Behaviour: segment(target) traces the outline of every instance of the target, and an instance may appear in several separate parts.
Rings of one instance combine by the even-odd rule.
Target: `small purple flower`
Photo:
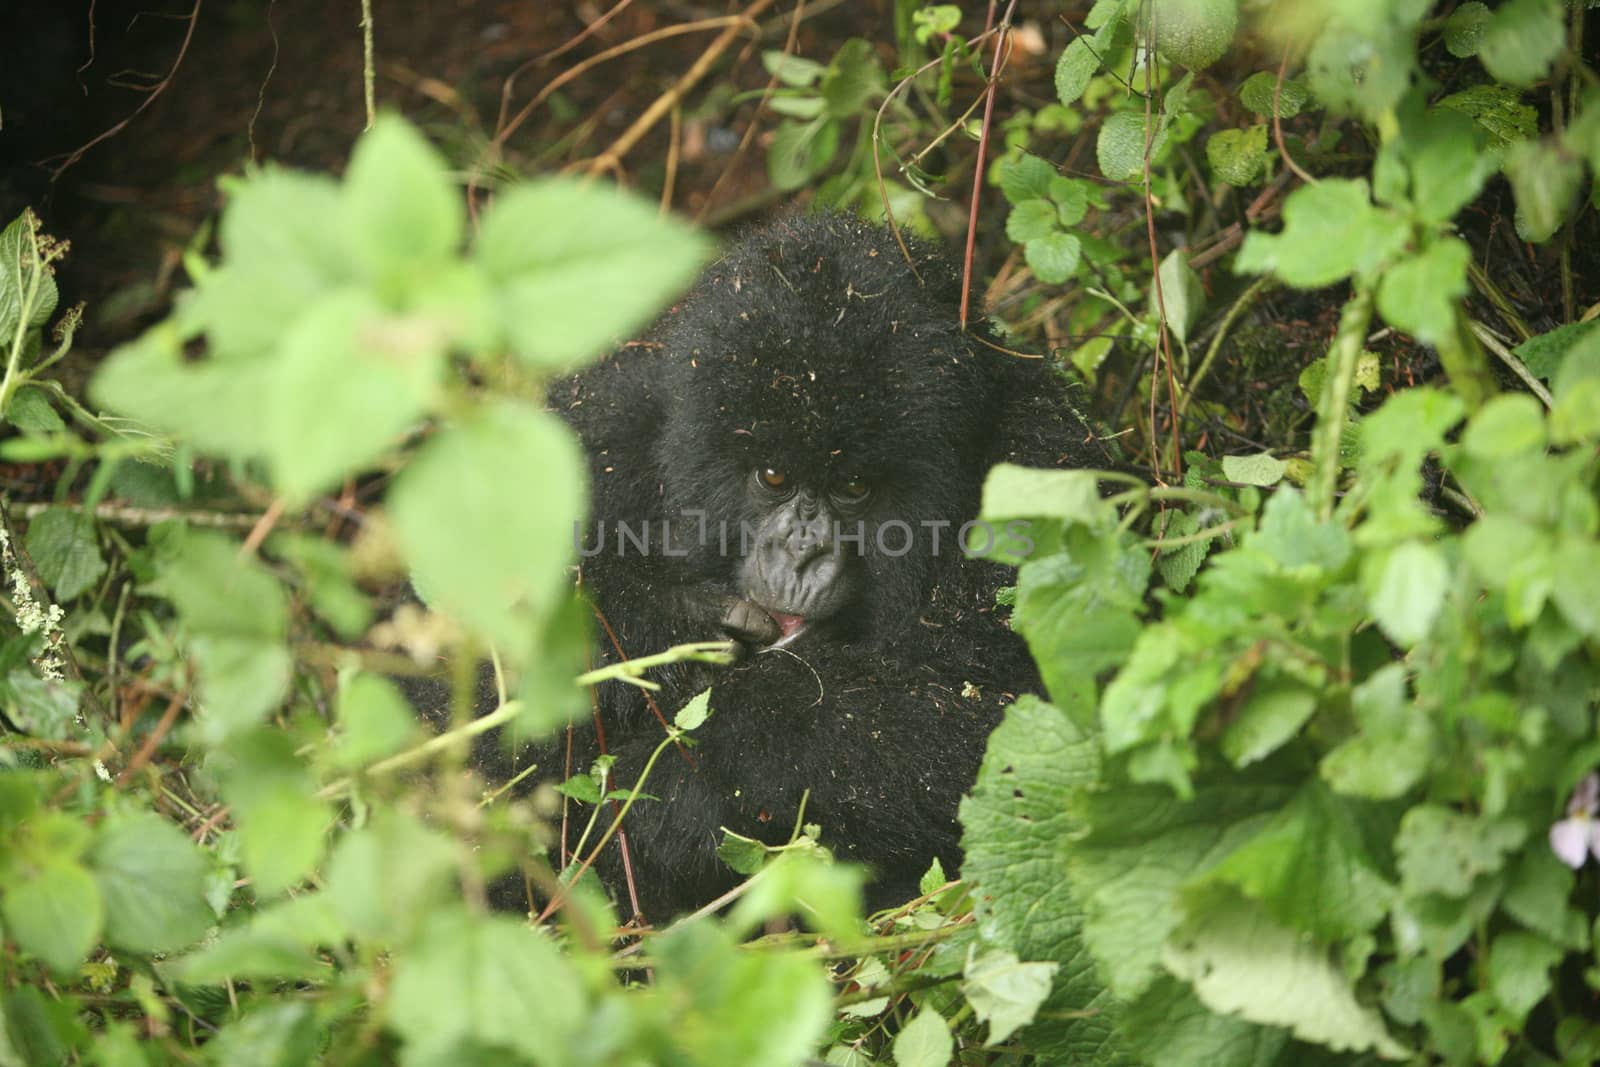
[[[1591,852],[1600,862],[1600,821],[1595,817],[1600,805],[1600,774],[1590,772],[1574,788],[1567,807],[1568,817],[1553,824],[1549,832],[1549,840],[1552,850],[1563,863],[1575,869],[1581,868]]]

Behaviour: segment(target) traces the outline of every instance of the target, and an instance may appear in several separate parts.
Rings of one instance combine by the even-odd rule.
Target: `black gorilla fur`
[[[581,583],[624,654],[633,657],[731,632],[752,646],[736,666],[679,665],[654,673],[667,717],[709,685],[713,717],[693,734],[692,761],[669,749],[653,770],[627,821],[632,873],[644,914],[657,921],[712,900],[738,880],[714,853],[723,827],[776,844],[789,836],[806,789],[805,822],[821,824],[824,844],[872,869],[875,904],[908,899],[933,857],[952,873],[960,862],[957,801],[973,783],[988,735],[1008,701],[1041,685],[1023,643],[995,612],[995,593],[1012,572],[960,553],[955,531],[976,513],[985,472],[1002,460],[1034,466],[1103,466],[1107,455],[1068,402],[1060,375],[1042,362],[1004,354],[957,326],[960,274],[944,256],[913,242],[914,273],[889,232],[848,216],[820,214],[790,219],[750,234],[718,261],[650,336],[551,390],[550,402],[580,434],[591,462],[592,524]],[[798,623],[796,607],[752,595],[739,551],[739,521],[763,522],[762,471],[789,486],[835,487],[833,516],[864,524],[863,544],[832,544],[845,562],[827,608],[779,648],[760,647]],[[636,687],[606,682],[597,697],[617,787],[631,787],[664,730]],[[891,519],[907,524],[916,538],[910,551],[893,556],[879,550],[874,532]],[[598,866],[619,901],[626,901],[620,852],[614,841]],[[618,552],[617,522],[652,531],[648,552]],[[583,727],[573,768],[584,770],[598,749],[594,729]],[[618,649],[602,635],[598,660],[615,661]],[[885,531],[890,550],[898,553],[905,534]],[[660,539],[664,519],[674,533],[669,555]]]

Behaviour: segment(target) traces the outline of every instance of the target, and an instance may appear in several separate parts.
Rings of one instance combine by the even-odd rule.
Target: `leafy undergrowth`
[[[1600,857],[1600,329],[1581,254],[1594,227],[1600,100],[1582,56],[1587,3],[1284,2],[1100,0],[1054,62],[1055,101],[1006,122],[985,173],[1009,207],[1000,314],[1017,329],[1094,336],[1068,357],[1095,385],[1128,382],[1128,450],[1161,476],[998,468],[985,488],[984,518],[1035,522],[1011,601],[1049,689],[1010,708],[967,802],[964,882],[930,871],[918,900],[867,921],[853,870],[830,862],[806,826],[781,850],[730,839],[723,855],[750,879],[724,912],[637,937],[580,874],[606,827],[560,872],[542,863],[557,798],[487,792],[462,769],[470,741],[491,729],[548,734],[585,706],[582,646],[566,568],[584,491],[577,443],[538,403],[540,387],[648,320],[700,267],[707,242],[620,191],[548,178],[502,190],[472,230],[443,160],[401,119],[385,118],[359,142],[343,181],[267,168],[230,184],[214,261],[190,254],[192,289],[170,317],[108,359],[85,402],[51,380],[79,313],[58,314],[51,265],[65,252],[26,215],[0,233],[1,457],[55,478],[56,504],[7,508],[1,530],[10,617],[0,632],[0,923],[0,1065],[72,1063],[994,1064],[1591,1063],[1600,1059],[1597,880]],[[783,121],[770,155],[775,183],[899,210],[935,179],[875,136],[949,137],[906,102],[939,109],[990,55],[951,5],[901,4],[898,85],[861,42],[814,66],[772,57]],[[1261,294],[1286,287],[1341,306],[1325,350],[1291,368],[1315,424],[1245,455],[1213,456],[1198,445],[1248,430],[1214,382]],[[1562,322],[1536,333],[1510,302],[1469,218],[1508,178],[1518,235],[1551,270]],[[430,737],[389,680],[446,650],[457,667],[454,728]],[[518,866],[552,905],[531,923],[486,908],[486,882]],[[1437,355],[1432,381],[1390,374],[1370,346],[1396,335]],[[474,721],[472,665],[489,649],[518,687]],[[370,590],[404,576],[439,610],[378,617]],[[1064,139],[1092,135],[1100,181],[1063,171]],[[1156,247],[1158,207],[1207,239],[1176,251]],[[708,647],[665,650],[633,667],[721,654]],[[691,736],[706,709],[690,705],[676,725]],[[1289,59],[1254,70],[1260,44]]]

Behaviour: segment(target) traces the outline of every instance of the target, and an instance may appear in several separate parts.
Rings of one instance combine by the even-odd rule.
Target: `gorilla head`
[[[876,872],[878,902],[907,899],[932,858],[952,872],[959,861],[957,801],[974,779],[987,736],[1006,702],[1040,683],[1025,648],[995,612],[995,593],[1010,572],[962,553],[959,531],[976,516],[984,473],[996,462],[1096,466],[1103,458],[1052,367],[1007,355],[957,324],[960,276],[943,257],[913,242],[911,263],[888,232],[853,218],[823,213],[760,229],[734,246],[642,343],[633,344],[551,391],[551,401],[578,430],[590,458],[593,496],[581,577],[605,632],[597,659],[650,654],[680,642],[732,635],[750,653],[732,668],[680,663],[656,673],[658,707],[668,715],[709,685],[713,716],[693,734],[693,757],[658,759],[627,819],[628,862],[611,844],[597,866],[620,900],[627,887],[655,920],[713,899],[737,880],[714,855],[724,829],[777,844],[791,831],[801,806],[832,848]],[[663,724],[637,686],[605,682],[598,691],[597,725],[574,733],[573,769],[607,751],[617,788],[633,787],[663,738]]]

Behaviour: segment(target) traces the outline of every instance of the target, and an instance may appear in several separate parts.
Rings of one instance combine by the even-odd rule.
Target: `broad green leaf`
[[[762,52],[762,63],[767,72],[777,76],[781,83],[792,88],[805,88],[814,84],[822,75],[825,69],[824,65],[817,61],[775,50]]]
[[[1416,32],[1380,22],[1343,19],[1319,31],[1307,56],[1307,78],[1314,97],[1334,113],[1353,113],[1373,123],[1396,107],[1409,87],[1416,67]]]
[[[333,758],[338,766],[351,770],[398,752],[417,731],[416,715],[393,681],[383,676],[363,672],[345,680],[341,686],[337,707],[338,733],[334,743]]]
[[[1209,66],[1224,55],[1231,44],[1237,23],[1237,0],[1161,0],[1150,8],[1150,35],[1155,48],[1163,58],[1192,70],[1199,70]]]
[[[1389,398],[1379,410],[1363,419],[1360,426],[1363,463],[1374,464],[1393,457],[1405,464],[1415,463],[1442,444],[1445,436],[1464,415],[1464,404],[1452,393],[1423,386],[1402,391]]]
[[[31,289],[34,294],[24,330],[28,332],[44,328],[58,304],[58,291],[53,275],[38,267],[34,254],[38,219],[28,210],[0,230],[0,352],[9,352],[23,314],[23,306]]]
[[[1336,1052],[1374,1052],[1386,1058],[1405,1058],[1407,1052],[1388,1032],[1379,1014],[1357,1002],[1343,971],[1326,950],[1300,932],[1271,921],[1260,908],[1221,891],[1191,909],[1188,922],[1169,939],[1162,961],[1168,970],[1191,985],[1199,999],[1217,1013],[1236,1014],[1260,1024],[1286,1027],[1301,1040],[1323,1045]]]
[[[413,816],[387,809],[377,809],[370,825],[343,835],[325,867],[325,892],[334,915],[354,936],[384,944],[400,943],[412,936],[423,921],[460,893],[454,876],[460,855],[455,841],[427,827]]]
[[[1456,332],[1456,309],[1467,288],[1466,274],[1471,255],[1469,246],[1458,238],[1445,237],[1433,241],[1422,253],[1405,257],[1384,272],[1377,294],[1378,310],[1388,322],[1425,343],[1436,346],[1451,342]]]
[[[1569,351],[1575,348],[1580,340],[1600,330],[1600,320],[1566,324],[1535,336],[1517,346],[1513,351],[1526,365],[1531,374],[1547,381],[1553,380]]]
[[[1104,521],[1110,514],[1098,490],[1097,480],[1091,472],[1027,468],[1003,463],[992,468],[985,479],[980,515],[984,520],[997,521],[1022,518],[1052,518],[1094,526]]]
[[[1509,854],[1520,847],[1527,837],[1527,828],[1516,819],[1478,817],[1428,803],[1412,808],[1403,818],[1394,844],[1404,890],[1409,895],[1432,893],[1458,898],[1468,895],[1477,876],[1501,870]]]
[[[52,590],[59,601],[69,601],[90,589],[106,571],[106,564],[100,553],[95,523],[90,516],[79,510],[64,508],[51,508],[36,516],[29,524],[25,544],[40,577]]]
[[[1071,179],[1056,175],[1051,178],[1048,187],[1048,198],[1057,205],[1059,222],[1064,227],[1072,227],[1081,222],[1087,211],[1089,196],[1089,188],[1086,182],[1078,179]]]
[[[1077,236],[1064,233],[1053,233],[1027,241],[1025,249],[1025,258],[1030,268],[1041,282],[1048,284],[1062,284],[1069,280],[1077,270],[1081,254],[1081,243]]]
[[[1496,80],[1516,85],[1529,85],[1542,79],[1565,45],[1565,28],[1561,0],[1507,0],[1496,8],[1482,29],[1478,45],[1478,54],[1485,67]]]
[[[1008,202],[1015,206],[1021,206],[1026,201],[1049,198],[1052,181],[1058,177],[1056,168],[1042,158],[1024,152],[1018,158],[1003,160],[1000,166],[1000,183],[1003,194]]]
[[[1535,243],[1542,242],[1552,236],[1565,220],[1577,197],[1584,175],[1583,164],[1554,145],[1538,141],[1524,141],[1511,146],[1506,153],[1505,170],[1511,182],[1517,205],[1516,228],[1520,238]]]
[[[1121,110],[1114,113],[1102,124],[1097,140],[1097,158],[1102,174],[1111,181],[1132,181],[1142,178],[1146,153],[1146,126],[1144,112],[1135,110]],[[1158,126],[1149,143],[1149,157],[1153,162],[1166,143],[1167,131],[1158,118]]]
[[[1365,560],[1363,569],[1369,608],[1386,635],[1402,647],[1410,647],[1427,636],[1444,603],[1451,578],[1449,565],[1437,547],[1419,542],[1408,542]]]
[[[1517,931],[1505,931],[1496,936],[1489,950],[1487,966],[1488,986],[1499,1003],[1514,1020],[1521,1021],[1552,989],[1551,969],[1562,959],[1563,950],[1536,934]]]
[[[1282,232],[1273,236],[1256,230],[1248,234],[1235,262],[1236,272],[1272,272],[1288,284],[1300,288],[1321,288],[1351,275],[1368,276],[1404,246],[1406,231],[1391,213],[1373,207],[1366,181],[1334,178],[1300,188],[1290,195],[1283,210],[1285,224]]]
[[[471,915],[453,908],[426,917],[418,944],[395,962],[389,988],[386,1017],[388,1027],[406,1040],[408,1051],[442,1056],[465,1042],[514,1050],[540,1064],[578,1063],[582,1060],[573,1044],[587,1018],[585,984],[544,932],[508,917]]]
[[[1214,177],[1236,187],[1246,187],[1257,181],[1262,176],[1267,156],[1267,126],[1258,124],[1243,130],[1229,129],[1219,131],[1206,140],[1207,161]]]
[[[1488,7],[1478,0],[1468,0],[1455,8],[1444,22],[1443,35],[1447,50],[1458,58],[1466,58],[1477,54],[1485,30],[1491,18],[1491,13]]]
[[[709,249],[704,237],[681,222],[659,216],[654,205],[610,187],[561,179],[544,179],[516,187],[500,195],[484,217],[475,252],[496,289],[505,332],[520,357],[536,365],[565,370],[599,354],[611,341],[640,327],[693,278]]]
[[[839,122],[824,116],[805,122],[787,121],[779,124],[768,149],[768,175],[774,186],[781,190],[790,191],[800,188],[820,175],[837,155],[840,138]]]
[[[1187,984],[1165,975],[1126,1008],[1123,1030],[1139,1064],[1158,1064],[1164,1067],[1208,1067],[1225,1064],[1229,1067],[1274,1067],[1285,1062],[1279,1058],[1288,1039],[1287,1031],[1274,1027],[1259,1026],[1237,1017],[1215,1014],[1199,1001]]]
[[[444,430],[425,445],[388,494],[387,505],[419,588],[430,601],[510,651],[528,649],[532,639],[531,624],[552,612],[571,583],[566,568],[575,554],[574,537],[585,503],[584,460],[571,431],[552,416],[532,407],[505,401],[483,407],[466,422]]]
[[[1059,228],[1056,206],[1047,199],[1037,198],[1023,201],[1015,206],[1008,215],[1006,225],[1007,238],[1016,243],[1022,243],[1058,232]]]
[[[1524,854],[1515,867],[1501,903],[1505,911],[1524,926],[1565,947],[1580,950],[1588,949],[1590,942],[1588,917],[1571,904],[1576,874],[1550,852],[1542,849],[1534,849]]]
[[[1406,687],[1406,671],[1399,663],[1380,668],[1355,687],[1351,695],[1352,709],[1361,732],[1335,746],[1320,762],[1321,776],[1337,793],[1386,801],[1404,795],[1424,776],[1433,762],[1433,731],[1427,716],[1409,700]]]
[[[1562,538],[1557,544],[1552,561],[1554,572],[1558,577],[1551,590],[1551,596],[1573,627],[1592,639],[1600,637],[1600,543],[1590,539],[1569,535]]]
[[[946,1067],[954,1054],[954,1044],[948,1025],[938,1011],[924,1006],[897,1034],[892,1044],[894,1064],[898,1067]]]
[[[394,113],[383,115],[356,143],[341,187],[341,206],[349,221],[351,250],[357,261],[381,281],[388,275],[451,256],[460,244],[466,215],[462,195],[455,187],[444,159],[409,122]]]
[[[1545,447],[1546,437],[1543,409],[1535,398],[1523,393],[1505,393],[1490,399],[1470,420],[1462,436],[1462,445],[1469,454],[1481,459],[1490,460],[1518,455]]]
[[[862,38],[851,38],[844,43],[829,64],[821,79],[819,89],[829,115],[834,118],[849,119],[857,116],[874,96],[883,93],[883,72],[872,43]]]
[[[1522,101],[1522,94],[1515,89],[1494,83],[1468,87],[1437,100],[1437,108],[1454,110],[1468,116],[1488,135],[1487,156],[1490,162],[1501,160],[1509,146],[1517,142],[1534,138],[1538,132],[1538,113],[1534,107]]]
[[[267,898],[293,887],[313,871],[322,857],[333,816],[326,803],[316,798],[316,782],[290,736],[269,727],[232,737],[220,755],[222,792],[233,811],[241,841],[241,856],[258,898]]]
[[[1059,967],[1056,962],[1022,962],[1014,953],[1003,950],[991,950],[979,956],[975,954],[968,960],[961,989],[978,1019],[990,1024],[986,1045],[999,1045],[1022,1027],[1030,1024],[1051,990],[1052,979]]]
[[[1319,521],[1298,491],[1283,486],[1271,496],[1263,510],[1261,524],[1249,543],[1252,548],[1264,553],[1286,568],[1313,567],[1330,574],[1343,567],[1351,552],[1349,536],[1341,523]]]
[[[1238,718],[1228,726],[1221,740],[1221,751],[1235,767],[1243,767],[1265,758],[1295,736],[1316,710],[1316,694],[1302,686],[1292,684],[1262,687],[1255,690],[1240,712]]]
[[[292,1067],[315,1062],[326,1041],[326,1036],[312,1003],[306,1000],[287,1000],[258,1002],[254,1009],[238,1018],[231,1018],[207,1043],[209,1061],[216,1064],[250,1064],[254,1067]]]
[[[983,944],[1012,952],[1017,958],[1061,964],[1054,989],[1028,1035],[1029,1047],[1041,1056],[1064,1056],[1068,1048],[1080,1055],[1115,1056],[1119,1046],[1116,1029],[1119,1007],[1097,980],[1093,963],[1082,941],[1080,909],[1064,876],[1074,833],[1082,827],[1067,810],[1068,796],[1098,779],[1098,745],[1059,710],[1033,697],[1023,697],[1007,709],[1005,720],[992,735],[974,791],[960,804],[964,851],[963,876],[974,884],[976,913]]]
[[[711,713],[710,705],[711,689],[707,688],[695,696],[677,712],[674,718],[674,725],[681,730],[692,731],[704,723]]]
[[[1205,289],[1198,275],[1188,264],[1181,250],[1173,249],[1162,261],[1158,274],[1167,325],[1181,343],[1186,343],[1190,333],[1197,322],[1205,302]],[[1152,304],[1155,298],[1152,291]]]
[[[1364,933],[1379,923],[1388,912],[1395,888],[1382,876],[1378,860],[1368,851],[1360,814],[1349,801],[1335,795],[1314,778],[1300,788],[1288,805],[1269,817],[1257,833],[1230,853],[1204,879],[1230,884],[1263,907],[1275,920],[1311,934],[1319,941],[1328,942]]]
[[[323,301],[285,333],[278,357],[272,392],[265,398],[272,435],[268,455],[277,485],[291,504],[298,504],[358,472],[396,442],[401,432],[427,410],[444,370],[445,340],[437,325],[421,317],[388,317],[368,295],[352,291]]]
[[[156,325],[135,341],[114,349],[91,382],[90,393],[97,405],[132,417],[150,427],[171,433],[200,449],[229,458],[253,458],[267,453],[273,435],[269,421],[262,418],[262,398],[273,394],[274,367],[269,361],[258,359],[223,361],[209,358],[193,364],[184,356],[184,336],[171,320]],[[287,320],[278,319],[279,331]]]
[[[1285,79],[1280,91],[1275,74],[1261,70],[1249,76],[1240,86],[1238,95],[1241,102],[1254,114],[1271,118],[1276,94],[1279,117],[1286,119],[1296,117],[1311,101],[1310,93],[1304,84],[1294,79]]]
[[[1427,223],[1446,223],[1475,198],[1495,168],[1494,158],[1483,150],[1484,134],[1472,120],[1458,110],[1439,108],[1426,111],[1408,108],[1401,135],[1384,148],[1377,171],[1385,175],[1396,163],[1404,172],[1409,190],[1402,198],[1409,202],[1416,217]],[[1380,199],[1393,204],[1402,199],[1380,182]]]
[[[254,723],[278,705],[287,689],[290,663],[283,641],[287,626],[287,608],[282,589],[275,579],[255,562],[240,558],[236,541],[208,530],[174,529],[160,556],[160,574],[150,588],[174,603],[189,635],[188,649],[199,665],[202,703],[217,736]]]
[[[0,904],[8,935],[26,952],[41,960],[56,973],[73,973],[99,938],[106,913],[101,893],[92,875],[75,859],[68,857],[49,857],[36,864],[13,869]]]
[[[1269,487],[1278,483],[1283,477],[1287,469],[1287,464],[1266,452],[1243,456],[1225,456],[1222,460],[1223,475],[1230,481],[1255,486]]]
[[[62,433],[67,429],[66,424],[50,403],[42,389],[36,388],[23,388],[13,395],[10,406],[3,414],[5,419],[26,435],[47,436]]]
[[[101,826],[89,857],[105,907],[105,937],[113,945],[144,953],[174,952],[197,941],[215,921],[205,896],[208,874],[206,857],[176,826],[152,812],[115,816]]]
[[[1100,67],[1100,57],[1087,37],[1079,36],[1074,38],[1062,52],[1057,62],[1054,81],[1058,99],[1061,104],[1069,106],[1077,102]]]
[[[333,914],[327,894],[307,893],[262,907],[243,922],[229,926],[218,937],[176,962],[176,971],[181,980],[198,985],[220,985],[228,981],[259,979],[306,981],[327,977],[328,965],[317,953],[320,948],[345,942],[350,935]]]

